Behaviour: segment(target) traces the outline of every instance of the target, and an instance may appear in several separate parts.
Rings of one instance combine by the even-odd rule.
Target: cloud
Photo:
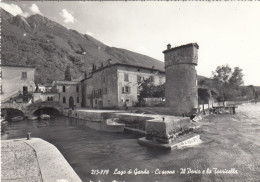
[[[90,36],[93,36],[94,34],[92,32],[88,31],[85,33]]]
[[[42,16],[42,14],[39,9],[37,5],[36,4],[32,4],[30,8],[31,11],[35,14],[41,14]]]
[[[61,11],[60,14],[64,19],[64,22],[67,23],[74,23],[75,19],[72,14],[73,13],[68,12],[66,9],[62,9],[62,13]]]
[[[21,8],[17,5],[13,4],[9,4],[2,2],[0,3],[0,7],[7,11],[11,14],[15,16],[17,15],[21,15],[25,17],[29,16],[29,13],[25,12],[23,12]]]

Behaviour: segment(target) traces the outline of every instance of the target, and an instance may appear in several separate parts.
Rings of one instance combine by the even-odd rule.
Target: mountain
[[[112,59],[112,63],[123,63],[151,68],[153,66],[158,69],[164,70],[164,63],[153,58],[127,50],[108,46],[88,35],[79,33],[75,30],[68,29],[65,27],[43,16],[37,14],[26,18],[18,15],[14,16],[2,9],[1,10],[1,15],[2,23],[1,30],[2,38],[1,40],[2,64],[36,66],[35,82],[44,84],[56,80],[64,80],[64,72],[67,66],[70,65],[72,77],[75,79],[83,76],[85,72],[90,73],[92,68],[92,64],[95,64],[98,68],[102,63],[105,65],[108,59]]]

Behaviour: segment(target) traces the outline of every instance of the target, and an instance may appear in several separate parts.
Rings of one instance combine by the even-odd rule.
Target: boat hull
[[[88,121],[86,124],[86,126],[92,129],[94,129],[98,131],[112,132],[115,133],[123,133],[125,126],[125,124],[115,124],[111,125],[97,122]]]
[[[16,122],[17,121],[21,121],[25,118],[22,116],[18,116],[11,118],[11,121]]]
[[[43,114],[39,117],[42,119],[50,119],[50,115],[44,114]]]

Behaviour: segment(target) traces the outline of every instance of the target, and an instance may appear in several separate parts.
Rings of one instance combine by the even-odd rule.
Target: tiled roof
[[[152,70],[157,71],[161,73],[165,73],[165,71],[160,70],[156,68],[152,68],[152,67],[150,68],[142,66],[128,64],[122,63],[113,63],[115,64],[111,64],[100,68],[98,68],[94,71],[92,71],[92,75],[93,74],[107,68],[114,66],[124,66],[137,68],[144,69]],[[91,78],[91,76],[82,80],[80,81],[83,81],[87,79]]]
[[[0,64],[1,67],[18,67],[27,68],[31,68],[35,69],[35,67],[31,66],[15,65],[6,65]]]

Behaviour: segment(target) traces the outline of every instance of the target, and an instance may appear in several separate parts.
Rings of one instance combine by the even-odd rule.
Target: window
[[[77,103],[79,103],[79,97],[77,97]]]
[[[23,86],[23,93],[27,93],[28,91],[28,87],[27,86]]]
[[[154,76],[150,76],[150,81],[153,82],[154,82]]]
[[[53,97],[50,97],[50,101],[53,101]]]
[[[64,93],[65,91],[66,93],[66,87],[63,85],[62,89]]]
[[[0,70],[0,78],[2,78],[2,70]]]
[[[122,93],[129,94],[130,92],[130,87],[128,86],[124,86],[126,87],[122,87]]]
[[[141,81],[141,76],[139,75],[137,75],[137,83],[140,83]]]
[[[98,94],[100,97],[103,93],[103,90],[102,89],[98,89]]]
[[[76,92],[79,92],[79,86],[77,84],[76,88]]]
[[[22,72],[22,79],[27,79],[27,72]]]
[[[3,94],[2,84],[1,86],[0,84],[0,94]]]
[[[47,97],[47,101],[50,101],[50,99],[51,98]]]
[[[103,94],[107,94],[107,88],[104,88],[103,90]]]
[[[124,81],[129,81],[128,74],[126,72],[124,75]]]
[[[63,97],[63,103],[66,103],[66,97]]]
[[[125,92],[128,93],[130,93],[130,87],[126,86],[125,88]]]

